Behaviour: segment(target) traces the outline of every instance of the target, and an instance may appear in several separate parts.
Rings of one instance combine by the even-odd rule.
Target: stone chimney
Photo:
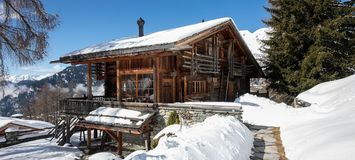
[[[140,17],[137,21],[137,23],[139,27],[139,37],[145,36],[144,35],[144,27],[145,21]]]

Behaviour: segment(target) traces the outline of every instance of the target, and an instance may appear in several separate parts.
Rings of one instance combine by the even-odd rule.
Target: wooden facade
[[[232,101],[239,95],[249,92],[249,78],[254,78],[263,77],[263,73],[258,64],[242,39],[233,22],[230,20],[200,32],[189,37],[178,41],[172,44],[168,44],[107,51],[82,55],[69,56],[60,58],[59,62],[75,64],[86,64],[88,67],[88,86],[87,90],[89,99],[92,95],[91,87],[93,80],[104,80],[105,84],[105,93],[104,97],[124,102],[145,102],[164,103],[194,101]]]
[[[263,77],[263,72],[246,45],[231,19],[224,19],[215,23],[193,33],[189,36],[172,42],[115,49],[104,50],[71,54],[61,57],[56,62],[72,64],[82,64],[87,65],[87,96],[80,98],[68,98],[60,101],[60,108],[66,119],[58,123],[66,127],[55,127],[63,129],[58,133],[62,133],[61,143],[69,142],[72,135],[78,127],[87,131],[89,137],[91,137],[91,130],[103,130],[117,142],[117,152],[122,156],[122,132],[147,135],[146,144],[148,150],[150,145],[150,132],[154,117],[148,120],[141,127],[129,126],[112,126],[101,124],[94,124],[88,123],[83,120],[90,112],[101,106],[128,108],[143,110],[152,109],[150,113],[157,113],[157,106],[163,106],[174,102],[197,101],[232,101],[239,95],[249,92],[249,79]],[[105,90],[104,95],[92,95],[92,85],[95,80],[104,81]],[[91,146],[91,139],[88,137],[87,146]],[[141,31],[142,41],[146,40]],[[143,25],[144,21],[137,24]],[[194,28],[199,27],[198,23]]]

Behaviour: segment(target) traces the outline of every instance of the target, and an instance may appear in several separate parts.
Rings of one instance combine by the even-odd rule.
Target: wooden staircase
[[[80,121],[78,117],[71,117],[70,116],[69,121],[63,118],[59,121],[58,122],[56,125],[48,134],[53,136],[51,140],[55,139],[58,141],[56,141],[58,145],[63,145],[67,142],[68,142],[71,136],[77,129],[76,124]],[[69,133],[68,131],[69,129]]]

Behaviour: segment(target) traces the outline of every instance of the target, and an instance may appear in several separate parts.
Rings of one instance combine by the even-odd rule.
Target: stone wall
[[[242,109],[238,107],[227,107],[210,106],[190,107],[182,106],[159,106],[159,114],[157,117],[157,121],[152,134],[153,135],[157,134],[159,131],[166,127],[166,124],[169,116],[171,112],[175,111],[178,113],[179,117],[183,119],[183,123],[189,125],[201,122],[203,122],[207,117],[212,116],[216,114],[227,116],[233,116],[241,120],[242,120]]]

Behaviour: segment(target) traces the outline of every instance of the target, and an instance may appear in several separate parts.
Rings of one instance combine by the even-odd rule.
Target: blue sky
[[[59,15],[60,25],[53,31],[49,33],[49,41],[48,56],[34,65],[30,66],[9,66],[9,71],[10,75],[27,74],[41,75],[55,72],[65,68],[65,65],[55,64],[48,64],[52,60],[57,60],[60,56],[72,51],[96,44],[123,37],[126,37],[138,34],[136,20],[141,16],[146,22],[144,28],[146,34],[157,31],[195,23],[199,22],[203,19],[208,20],[223,17],[232,17],[240,30],[248,30],[252,32],[265,26],[261,21],[268,18],[269,14],[265,11],[263,7],[268,5],[266,0],[196,0],[149,0],[86,0],[43,0],[44,7],[48,12]]]

